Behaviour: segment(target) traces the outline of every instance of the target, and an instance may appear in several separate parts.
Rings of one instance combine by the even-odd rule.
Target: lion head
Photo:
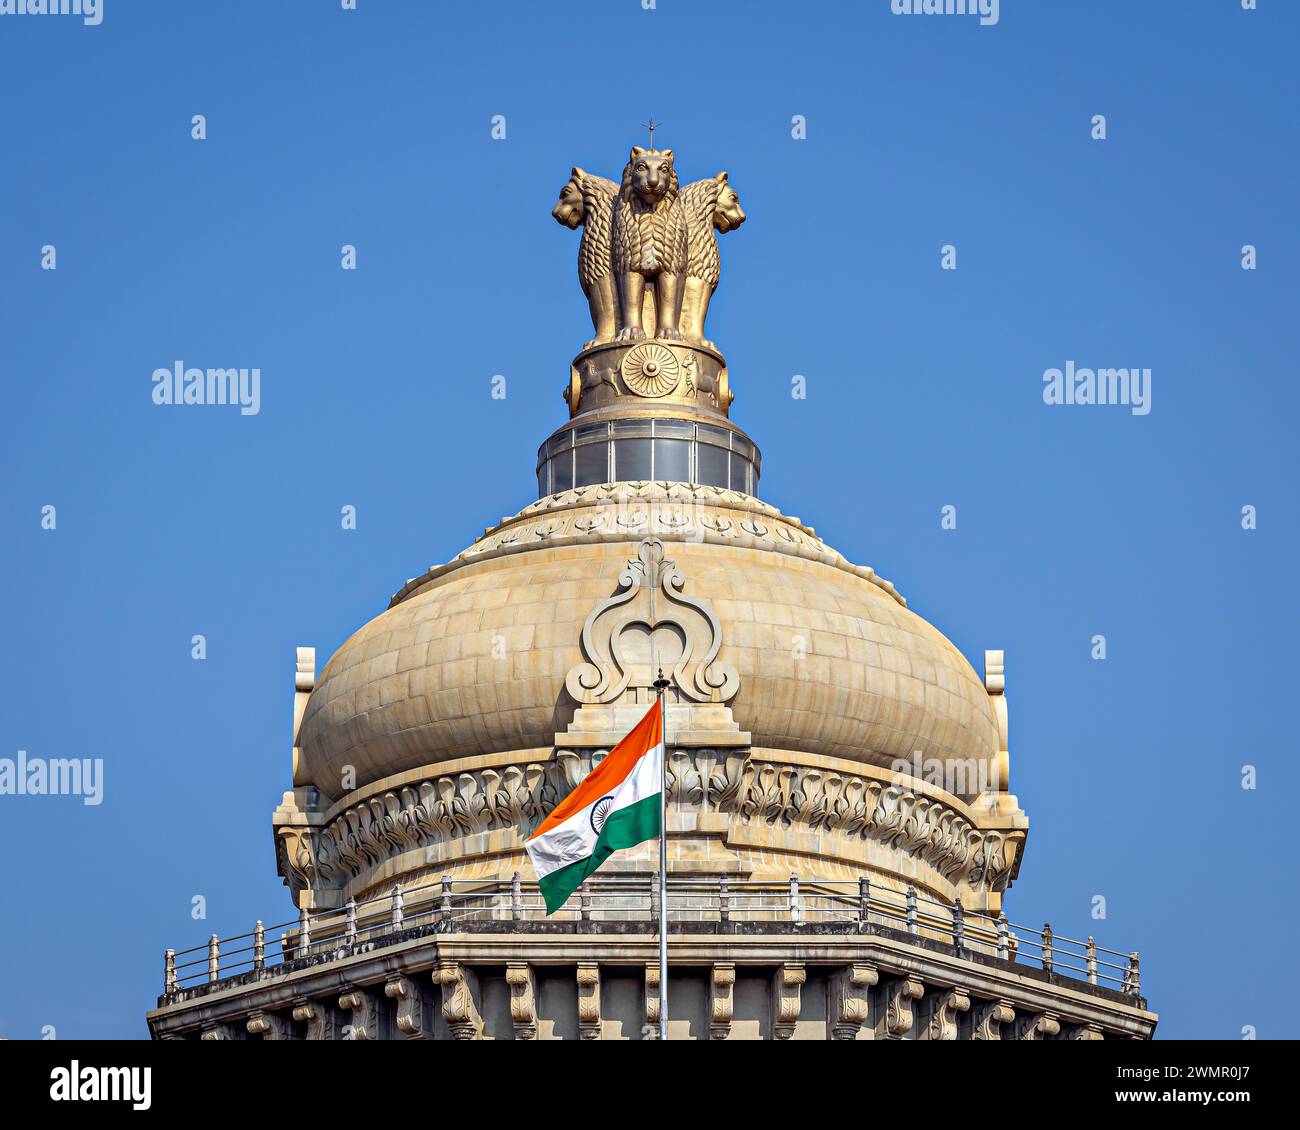
[[[675,197],[678,190],[678,180],[674,165],[674,155],[671,149],[662,151],[632,146],[628,163],[624,171],[622,189],[625,197],[635,196],[647,205],[652,206],[667,198]]]
[[[718,231],[725,233],[737,228],[746,220],[746,215],[741,206],[738,195],[728,183],[728,174],[724,171],[715,175],[714,179],[718,184],[716,203],[714,217],[714,225]]]
[[[571,229],[576,229],[582,224],[584,217],[584,201],[582,187],[582,180],[585,174],[580,168],[575,167],[569,180],[560,191],[558,200],[551,213],[557,222]]]

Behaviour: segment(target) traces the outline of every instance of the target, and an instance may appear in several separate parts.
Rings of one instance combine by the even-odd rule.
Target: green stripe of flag
[[[603,825],[591,855],[554,871],[540,880],[539,884],[549,915],[560,909],[572,894],[614,851],[632,847],[647,840],[655,838],[660,834],[661,793],[657,792],[631,805],[610,814]]]

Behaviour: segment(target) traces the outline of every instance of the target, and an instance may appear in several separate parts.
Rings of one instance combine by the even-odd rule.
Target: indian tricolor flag
[[[642,720],[550,814],[526,842],[526,849],[537,873],[548,915],[559,909],[579,885],[615,851],[633,846],[660,835],[664,746],[661,704],[658,700]]]

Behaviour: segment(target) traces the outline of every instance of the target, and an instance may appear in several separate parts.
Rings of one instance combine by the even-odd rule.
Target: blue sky
[[[535,446],[566,417],[559,393],[589,326],[573,274],[577,240],[548,215],[572,164],[615,176],[651,112],[689,180],[727,168],[750,220],[723,240],[724,278],[709,323],[730,364],[737,420],[764,448],[763,496],[890,580],[979,666],[984,648],[1006,648],[1013,788],[1032,819],[1026,859],[1007,904],[1012,920],[1143,954],[1144,982],[1166,1037],[1298,1036],[1294,849],[1296,562],[1297,42],[1300,7],[1287,3],[1002,0],[1000,21],[891,15],[888,0],[792,4],[621,0],[445,5],[392,0],[192,3],[108,0],[99,28],[65,17],[0,17],[0,436],[0,756],[104,758],[105,803],[0,796],[4,924],[0,934],[0,1036],[139,1037],[161,982],[161,951],[290,916],[289,896],[275,873],[269,815],[289,781],[294,646],[315,645],[322,661],[404,582],[533,499]],[[261,413],[154,406],[150,374],[175,363],[261,368]],[[1152,369],[1152,411],[1043,404],[1042,372],[1067,363]],[[358,247],[359,270],[339,270],[341,244]],[[208,140],[190,140],[192,115],[207,115]],[[340,530],[341,505],[357,506],[358,529]],[[42,245],[57,246],[57,271],[40,270]],[[1259,270],[1240,268],[1245,243],[1258,246]],[[940,270],[942,245],[957,247],[958,270]],[[189,658],[194,633],[207,636],[207,661]],[[958,529],[940,530],[942,506],[957,506]],[[791,400],[791,375],[807,377],[807,400]],[[42,506],[57,506],[57,530],[41,530]],[[507,116],[507,140],[490,139],[494,114]],[[1258,529],[1241,529],[1242,506],[1257,506]],[[1107,140],[1089,137],[1096,113],[1107,115]],[[207,921],[190,920],[193,896],[207,899]],[[791,139],[794,114],[807,116],[807,140]],[[1106,635],[1107,659],[1090,658],[1093,635]]]

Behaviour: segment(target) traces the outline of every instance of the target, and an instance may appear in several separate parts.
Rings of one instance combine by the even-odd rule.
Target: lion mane
[[[619,185],[609,179],[591,174],[580,168],[574,168],[572,181],[581,194],[583,202],[583,231],[580,243],[578,259],[579,280],[586,287],[605,277],[612,270],[612,235],[614,202],[619,193]]]
[[[687,214],[680,197],[680,187],[674,165],[668,189],[659,200],[648,204],[635,190],[632,183],[634,161],[629,160],[623,172],[613,224],[613,259],[619,273],[664,274],[683,274],[688,261]]]

